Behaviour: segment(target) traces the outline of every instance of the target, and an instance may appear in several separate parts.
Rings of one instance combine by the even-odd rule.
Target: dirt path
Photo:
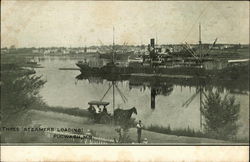
[[[43,128],[44,127],[61,128],[81,128],[86,131],[88,129],[92,130],[97,134],[95,135],[101,137],[105,138],[114,139],[114,138],[118,139],[118,135],[116,131],[114,130],[119,127],[118,126],[110,125],[99,124],[95,124],[88,120],[88,118],[72,116],[73,115],[68,115],[60,113],[48,112],[39,111],[35,110],[30,111],[30,115],[34,124],[41,124]],[[193,144],[197,143],[199,144],[203,143],[204,144],[209,143],[207,144],[220,143],[225,143],[225,141],[205,138],[191,137],[177,136],[173,135],[169,135],[143,130],[142,135],[142,139],[146,137],[148,139],[148,143],[163,144],[189,144],[187,143]],[[129,136],[132,140],[132,141],[136,142],[137,138],[136,128],[130,128],[129,131]]]

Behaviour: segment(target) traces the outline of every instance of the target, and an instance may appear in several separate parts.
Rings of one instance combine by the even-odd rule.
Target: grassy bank
[[[207,137],[206,135],[199,131],[195,131],[194,129],[190,129],[189,127],[185,129],[171,129],[171,127],[170,126],[166,127],[154,125],[151,125],[151,126],[144,128],[147,130],[151,131],[165,134],[181,136],[196,137]]]
[[[146,130],[159,133],[170,135],[182,136],[191,137],[207,138],[212,139],[220,140],[224,140],[226,139],[218,138],[217,138],[212,135],[204,133],[200,131],[195,131],[195,130],[188,127],[189,128],[183,129],[171,129],[171,127],[170,126],[166,127],[156,125],[152,125],[150,126],[145,128],[145,130]],[[239,139],[235,138],[227,141],[238,143],[249,143],[249,140],[247,139]]]
[[[155,125],[151,125],[147,127],[145,127],[145,129],[146,131],[164,134],[167,135],[173,135],[178,137],[180,136],[191,137],[200,138],[204,138],[220,140],[224,140],[226,139],[216,138],[211,135],[204,133],[200,131],[195,131],[195,130],[188,127],[189,128],[183,129],[172,129],[170,126],[166,127]],[[50,112],[59,113],[67,115],[72,115],[76,117],[83,117],[88,118],[90,115],[88,111],[77,108],[56,107],[52,107],[44,105],[45,106],[33,108],[36,110],[37,110],[45,112]],[[231,142],[244,143],[250,142],[247,140],[249,139],[233,139],[235,140],[230,140]],[[133,120],[131,120],[129,126],[130,124],[130,128],[134,128],[135,126],[135,121]]]
[[[95,133],[97,137],[102,137],[108,139],[114,139],[114,138],[118,139],[119,136],[116,130],[119,126],[116,125],[98,124],[91,122],[90,123],[86,117],[78,117],[61,113],[40,111],[32,110],[29,115],[31,116],[33,122],[41,124],[43,126],[55,128],[82,128],[84,132],[88,129]],[[171,135],[160,133],[152,132],[154,131],[143,130],[142,133],[142,139],[147,138],[149,143],[150,144],[154,143],[155,144],[176,144],[180,143],[193,144],[208,144],[206,143],[215,144],[221,144],[226,142],[227,141],[204,138],[180,136]],[[137,141],[137,131],[135,127],[129,128],[127,136],[131,139],[130,145],[132,143],[136,143]],[[59,143],[65,143],[67,139],[62,139],[62,141],[58,141],[56,140],[52,142]],[[79,142],[75,141],[76,143],[80,144]],[[72,144],[75,142],[71,142]]]
[[[80,117],[89,117],[91,114],[86,110],[75,107],[76,108],[69,108],[57,106],[58,107],[52,107],[45,104],[41,104],[39,105],[33,106],[34,111],[35,110],[38,110],[48,112],[52,112],[61,113],[69,115],[72,115]]]

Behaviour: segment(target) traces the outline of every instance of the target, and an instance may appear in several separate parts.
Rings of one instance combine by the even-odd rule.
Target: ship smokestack
[[[151,109],[155,109],[155,99],[156,95],[156,91],[152,86],[151,91]]]
[[[151,47],[153,47],[154,49],[155,45],[155,39],[153,37],[151,40],[150,38],[150,43]]]
[[[156,39],[152,38],[150,40],[150,48],[149,48],[151,63],[150,62],[151,66],[154,66],[153,63],[154,65],[153,61],[156,57],[155,46],[155,40]]]

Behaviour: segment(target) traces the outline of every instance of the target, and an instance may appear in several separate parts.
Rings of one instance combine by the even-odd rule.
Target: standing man
[[[138,141],[138,143],[141,143],[141,135],[143,126],[141,122],[141,120],[138,121],[140,122],[136,125],[137,129]]]

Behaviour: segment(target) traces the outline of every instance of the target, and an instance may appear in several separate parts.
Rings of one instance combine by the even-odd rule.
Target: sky
[[[99,1],[21,1],[1,1],[1,47],[7,47],[14,45],[17,47],[57,47],[61,46],[72,47],[80,47],[103,44],[108,45],[112,44],[113,38],[113,26],[115,30],[114,34],[115,44],[124,44],[133,45],[148,44],[150,38],[157,38],[157,44],[176,44],[185,42],[192,43],[197,43],[199,38],[199,23],[201,24],[202,42],[207,43],[212,43],[218,37],[218,43],[236,43],[249,44],[249,2],[245,1],[238,2],[234,1],[233,2],[185,1],[183,2],[179,1],[175,2],[171,1],[136,1],[121,1],[117,2]]]

